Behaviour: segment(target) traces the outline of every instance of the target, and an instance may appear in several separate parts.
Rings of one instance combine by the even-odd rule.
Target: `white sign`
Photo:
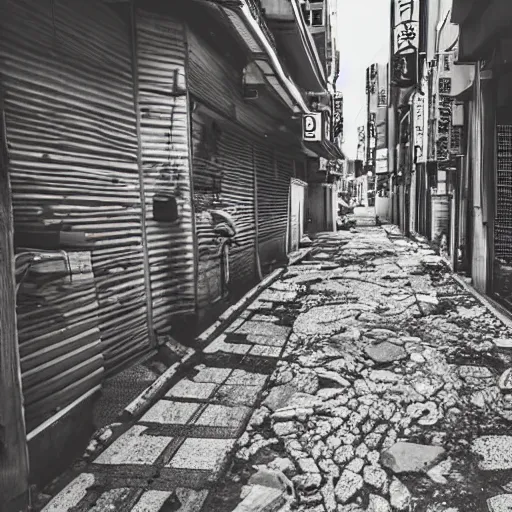
[[[376,160],[376,174],[384,174],[388,172],[388,164],[387,159],[379,159],[381,160]]]
[[[394,39],[394,46],[395,54],[417,49],[419,45],[419,10],[420,4],[419,0],[395,0],[395,16]]]
[[[391,82],[400,87],[409,87],[416,84],[417,79],[417,75],[420,22],[420,0],[394,0],[394,10],[392,36],[393,42],[392,61],[391,72],[392,70]]]
[[[303,116],[303,141],[322,141],[322,124],[323,122],[321,113],[311,113]]]
[[[388,156],[388,149],[386,148],[376,149],[376,160],[387,160]]]
[[[415,151],[415,163],[422,163],[426,162],[425,141],[425,134],[424,129],[425,121],[424,117],[425,113],[424,109],[425,105],[424,96],[416,92],[413,103],[414,109],[413,127],[414,126],[413,140]]]

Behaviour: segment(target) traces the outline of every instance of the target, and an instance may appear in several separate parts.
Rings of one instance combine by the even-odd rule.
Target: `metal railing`
[[[275,39],[266,22],[265,15],[265,9],[262,7],[261,0],[245,0],[249,8],[252,15],[259,25],[274,50],[276,50],[276,44]]]

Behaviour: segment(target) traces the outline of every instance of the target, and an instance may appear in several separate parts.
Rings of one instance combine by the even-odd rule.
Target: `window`
[[[311,9],[311,25],[314,26],[323,26],[323,9],[321,8]]]
[[[308,7],[305,3],[302,3],[301,6],[302,13],[305,21],[306,25],[310,25],[311,21],[310,18],[311,12]]]

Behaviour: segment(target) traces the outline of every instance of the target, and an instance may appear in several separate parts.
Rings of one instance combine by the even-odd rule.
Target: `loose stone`
[[[382,492],[385,492],[388,483],[387,476],[386,472],[382,468],[378,466],[366,466],[363,471],[363,477],[365,482],[369,485],[373,487]]]
[[[410,505],[411,501],[411,494],[408,489],[401,481],[394,477],[389,488],[390,501],[393,508],[400,512],[404,512],[409,510]]]
[[[347,503],[357,492],[363,488],[364,482],[363,477],[360,475],[348,470],[345,470],[340,477],[335,489],[335,494],[338,501],[343,504]]]
[[[382,464],[390,469],[397,474],[419,472],[426,470],[439,458],[446,452],[442,447],[437,446],[423,445],[405,442],[398,442],[389,449],[383,452],[381,458]]]
[[[376,495],[370,494],[369,500],[369,504],[366,512],[391,512],[391,508],[389,502],[384,498],[380,496]]]

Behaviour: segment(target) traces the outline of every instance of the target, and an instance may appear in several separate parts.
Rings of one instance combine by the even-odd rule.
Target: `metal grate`
[[[495,234],[495,255],[497,259],[507,262],[512,261],[512,125],[499,125],[497,128],[497,158],[496,207]]]

